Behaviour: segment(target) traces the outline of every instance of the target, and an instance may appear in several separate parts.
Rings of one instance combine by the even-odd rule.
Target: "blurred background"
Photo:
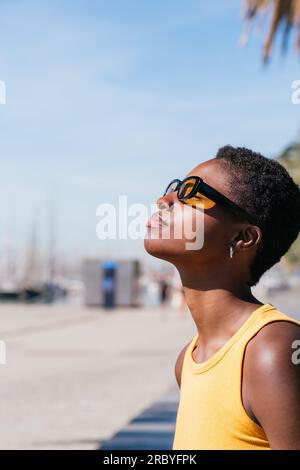
[[[172,178],[182,177],[197,164],[213,157],[219,147],[228,144],[248,147],[280,161],[300,185],[300,100],[294,99],[300,77],[298,32],[300,1],[224,0],[217,2],[194,0],[110,0],[36,1],[0,0],[0,157],[1,161],[0,182],[0,339],[6,345],[6,364],[0,365],[0,449],[97,449],[137,415],[170,390],[176,390],[174,367],[178,353],[194,334],[195,329],[184,302],[178,276],[170,264],[153,259],[144,252],[142,239],[98,240],[96,208],[103,203],[117,205],[119,195],[127,195],[129,204],[137,203],[151,206]],[[300,319],[299,295],[300,281],[300,242],[299,238],[282,261],[264,275],[253,291],[263,301],[272,303],[290,315]],[[172,420],[164,429],[172,433]]]

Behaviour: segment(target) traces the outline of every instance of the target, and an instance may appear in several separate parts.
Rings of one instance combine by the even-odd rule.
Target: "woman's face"
[[[232,236],[236,231],[240,222],[236,222],[231,213],[217,202],[213,207],[205,208],[201,205],[194,207],[178,200],[176,192],[172,192],[156,200],[159,210],[150,220],[147,225],[147,233],[144,243],[146,251],[152,255],[170,262],[178,266],[188,263],[196,265],[216,262],[228,255]],[[200,164],[186,176],[200,176],[204,181],[224,195],[231,198],[227,167],[225,162],[213,159]],[[180,175],[172,175],[170,179],[176,178],[183,179]]]

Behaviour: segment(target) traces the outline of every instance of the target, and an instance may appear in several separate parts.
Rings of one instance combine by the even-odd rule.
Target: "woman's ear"
[[[258,247],[262,239],[262,231],[258,226],[247,224],[242,227],[239,232],[233,240],[233,244],[235,248],[235,251],[243,251],[251,249]]]

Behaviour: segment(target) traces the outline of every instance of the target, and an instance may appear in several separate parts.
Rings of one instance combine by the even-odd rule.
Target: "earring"
[[[230,245],[230,258],[233,258],[234,250],[234,249],[233,245]]]

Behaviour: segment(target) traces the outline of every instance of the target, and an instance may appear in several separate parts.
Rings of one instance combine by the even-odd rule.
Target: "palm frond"
[[[245,0],[245,11],[244,15],[248,24],[253,22],[257,18],[264,14],[268,14],[270,17],[270,25],[264,42],[263,51],[263,59],[266,63],[270,57],[276,33],[280,25],[283,25],[282,40],[282,47],[284,51],[287,47],[287,41],[291,28],[297,28],[296,47],[299,52],[300,48],[300,0]]]

